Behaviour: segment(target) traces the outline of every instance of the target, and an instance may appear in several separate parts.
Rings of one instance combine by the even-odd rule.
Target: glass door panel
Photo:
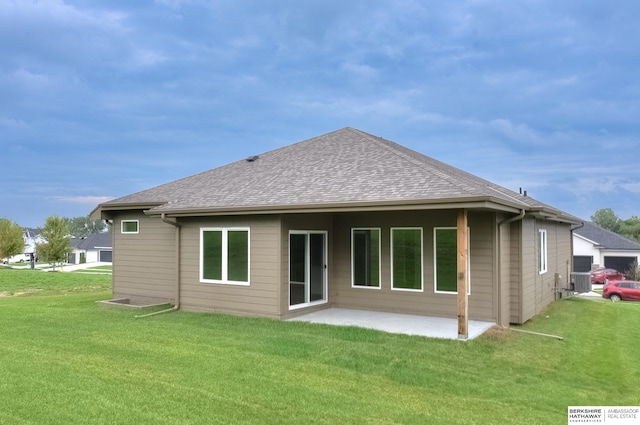
[[[290,251],[289,255],[290,267],[290,306],[306,303],[307,296],[306,292],[307,284],[306,286],[307,267],[306,258],[307,234],[291,233],[289,243]]]
[[[324,293],[325,273],[325,264],[324,253],[325,249],[324,234],[318,233],[313,233],[309,235],[310,241],[309,245],[310,279],[310,302],[321,300],[325,299]]]
[[[289,284],[290,306],[302,306],[326,300],[326,232],[310,232],[296,231],[289,234]]]

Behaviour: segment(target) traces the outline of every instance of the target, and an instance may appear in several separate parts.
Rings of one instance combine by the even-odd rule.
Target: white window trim
[[[437,241],[436,234],[438,229],[453,229],[457,230],[457,227],[434,227],[433,234],[433,253],[434,281],[434,293],[441,294],[447,294],[456,295],[458,294],[457,290],[455,291],[445,291],[437,290],[437,254],[436,247]],[[470,277],[471,273],[470,248],[470,229],[468,226],[467,231],[467,245],[468,249],[467,256],[467,286],[468,290],[466,294],[471,295],[471,281]]]
[[[545,274],[548,270],[548,244],[547,233],[546,229],[538,229],[538,247],[539,253],[538,251],[539,260],[538,262],[539,274]]]
[[[135,219],[136,220],[122,220],[121,223],[121,234],[138,234],[140,229],[139,220]],[[137,230],[135,232],[127,231],[124,230],[124,224],[127,223],[131,223],[134,222],[136,223],[136,228]]]
[[[424,246],[423,227],[391,227],[390,232],[390,258],[390,270],[391,290],[394,291],[419,292],[424,292]],[[420,281],[421,285],[420,289],[402,288],[395,288],[393,278],[394,275],[393,270],[394,266],[393,257],[393,236],[394,230],[420,230],[420,267],[421,265]]]
[[[382,233],[381,228],[367,227],[357,227],[351,229],[351,288],[366,289],[381,290],[382,284],[382,259],[381,255],[382,237]],[[379,239],[378,248],[378,266],[379,286],[371,286],[355,285],[354,282],[355,275],[354,264],[354,244],[353,240],[354,236],[354,231],[358,230],[374,230],[378,232]]]
[[[199,275],[200,283],[208,283],[243,286],[250,286],[251,278],[251,269],[250,240],[251,240],[249,227],[206,227],[200,229],[199,265]],[[247,251],[248,255],[247,274],[247,282],[239,281],[234,281],[228,280],[228,231],[247,231]],[[203,249],[203,236],[206,231],[222,231],[222,279],[220,280],[204,278]]]

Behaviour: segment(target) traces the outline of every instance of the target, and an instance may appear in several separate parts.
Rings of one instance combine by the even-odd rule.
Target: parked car
[[[610,299],[613,301],[628,300],[635,300],[640,301],[640,282],[625,280],[614,280],[604,283],[602,297]]]
[[[624,274],[614,269],[601,267],[591,272],[591,280],[592,284],[604,284],[607,280],[611,281],[616,280],[624,280],[625,278]]]

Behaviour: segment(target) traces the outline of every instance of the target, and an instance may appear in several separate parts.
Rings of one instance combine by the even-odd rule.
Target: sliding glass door
[[[327,248],[327,233],[318,231],[291,231],[289,235],[289,296],[291,309],[327,301],[326,291],[327,283]]]

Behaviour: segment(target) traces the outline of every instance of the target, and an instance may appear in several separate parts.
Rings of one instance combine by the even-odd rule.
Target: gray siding
[[[499,304],[499,310],[497,313],[497,321],[500,326],[508,326],[511,319],[511,291],[512,267],[511,244],[511,224],[504,224],[498,229],[499,247],[499,283],[497,300]],[[498,220],[508,219],[508,217],[500,216]]]
[[[281,280],[280,259],[280,216],[243,216],[239,217],[213,217],[197,219],[180,219],[181,227],[181,307],[186,310],[224,313],[279,318],[281,314],[280,300],[281,292],[278,284]],[[250,285],[246,286],[200,282],[200,231],[201,227],[250,227]]]
[[[175,302],[175,228],[157,218],[147,217],[141,211],[122,213],[114,219],[113,229],[113,298],[128,298],[135,303],[162,302]],[[121,234],[121,220],[139,220],[139,234]]]
[[[523,276],[521,266],[523,258],[522,249],[522,223],[519,221],[512,223],[509,227],[510,236],[509,241],[510,250],[504,254],[509,262],[508,270],[509,282],[510,323],[522,323],[523,287],[522,288]]]
[[[533,218],[528,218],[523,221],[522,235],[523,241],[522,263],[523,285],[522,312],[517,323],[523,323],[542,311],[545,307],[557,298],[557,289],[563,286],[566,282],[567,272],[571,259],[571,238],[570,225],[543,220],[537,220]],[[538,266],[539,251],[538,240],[539,228],[547,231],[547,272],[539,273]],[[556,274],[561,276],[557,285]]]

